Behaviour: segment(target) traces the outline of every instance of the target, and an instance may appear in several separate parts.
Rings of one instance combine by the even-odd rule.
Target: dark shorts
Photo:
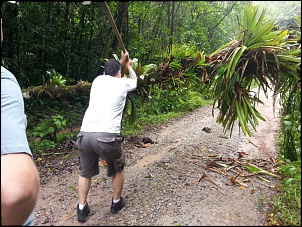
[[[80,176],[87,178],[91,178],[99,173],[99,157],[106,161],[107,165],[107,176],[110,177],[114,176],[116,172],[121,172],[126,164],[125,159],[124,151],[122,147],[122,142],[124,137],[119,134],[115,133],[91,132],[80,132],[77,137],[76,145],[78,149],[79,153]]]

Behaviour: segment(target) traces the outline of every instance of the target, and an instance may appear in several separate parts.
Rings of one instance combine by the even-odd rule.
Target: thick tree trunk
[[[82,81],[78,83],[79,84],[68,86],[48,86],[46,85],[42,86],[30,87],[26,89],[22,89],[22,93],[24,98],[28,99],[32,98],[35,99],[42,98],[46,98],[67,99],[72,98],[75,96],[89,95],[91,86],[91,83]]]

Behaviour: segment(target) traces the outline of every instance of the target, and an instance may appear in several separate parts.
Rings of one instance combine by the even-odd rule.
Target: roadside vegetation
[[[283,179],[282,183],[278,188],[278,193],[274,199],[273,210],[270,216],[270,221],[272,225],[285,226],[301,226],[301,87],[298,89],[295,88],[282,96],[283,108],[281,112],[281,124],[279,132],[279,140],[278,144],[279,148],[278,163],[279,169],[279,173],[283,175]]]

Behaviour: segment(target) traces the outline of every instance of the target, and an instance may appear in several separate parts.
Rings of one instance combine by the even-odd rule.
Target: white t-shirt
[[[107,75],[100,75],[95,78],[93,82],[91,87],[89,105],[86,111],[82,122],[81,131],[86,132],[99,132],[120,133],[121,123],[123,111],[125,105],[127,93],[136,89],[137,83],[133,79],[127,78],[120,78],[114,77]]]

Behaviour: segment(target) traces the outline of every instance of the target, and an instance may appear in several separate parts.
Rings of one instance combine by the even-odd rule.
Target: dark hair
[[[115,59],[110,59],[104,63],[104,68],[105,66],[104,72],[105,70],[105,75],[109,75],[115,77],[116,77],[118,73],[121,68],[121,65],[119,61]]]

